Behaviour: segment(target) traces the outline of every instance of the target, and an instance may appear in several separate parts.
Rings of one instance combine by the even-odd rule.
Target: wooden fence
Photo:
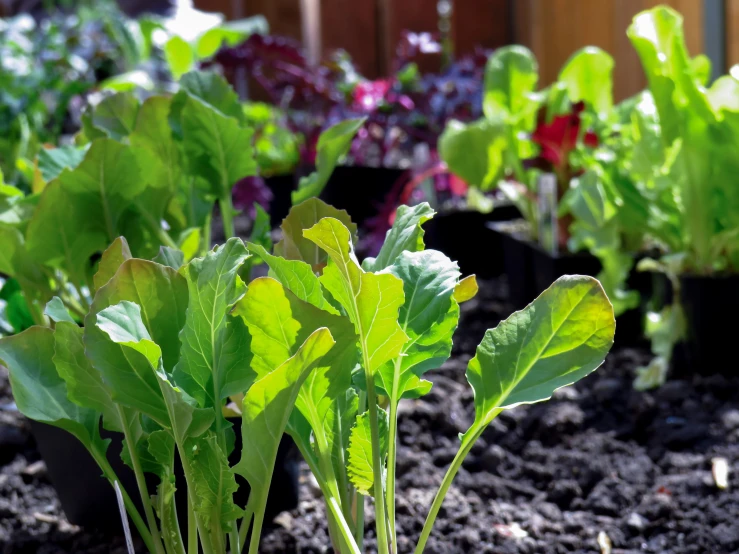
[[[543,85],[552,82],[563,64],[575,50],[587,45],[597,45],[612,54],[616,61],[614,81],[616,99],[622,99],[645,87],[645,80],[635,52],[624,32],[637,12],[660,4],[668,4],[683,14],[688,48],[693,55],[704,51],[705,35],[704,2],[719,2],[725,28],[708,30],[719,32],[724,41],[726,67],[739,62],[739,0],[454,0],[451,31],[457,55],[471,52],[477,44],[489,48],[516,43],[527,45],[533,50],[539,61]],[[437,0],[315,0],[320,6],[320,30],[322,51],[341,47],[349,52],[365,76],[376,77],[385,74],[390,66],[396,43],[403,28],[415,31],[434,31],[438,27]],[[269,22],[272,32],[302,40],[301,0],[195,0],[199,8],[233,14],[235,6],[243,15],[264,14]]]

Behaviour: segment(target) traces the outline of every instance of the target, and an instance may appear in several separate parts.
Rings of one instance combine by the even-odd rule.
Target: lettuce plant
[[[184,75],[175,96],[150,96],[142,104],[132,92],[118,93],[107,97],[84,113],[82,130],[77,137],[77,145],[42,151],[38,157],[33,191],[26,195],[14,187],[0,185],[0,272],[17,282],[35,323],[44,324],[43,305],[56,294],[78,319],[88,312],[98,258],[115,237],[125,236],[131,253],[140,258],[153,258],[162,246],[184,250],[187,260],[211,247],[211,212],[218,201],[226,238],[234,235],[233,223],[232,188],[236,182],[257,172],[253,151],[253,136],[235,92],[222,77],[212,73],[195,72]],[[258,209],[256,217],[262,222],[268,217]]]
[[[294,439],[317,480],[327,505],[327,523],[335,551],[356,554],[364,550],[366,496],[374,498],[378,552],[396,552],[395,481],[398,403],[427,394],[433,384],[423,377],[449,357],[462,303],[477,292],[475,277],[462,278],[456,264],[439,252],[424,249],[422,223],[435,215],[428,205],[402,207],[377,257],[358,262],[353,248],[357,229],[345,213],[312,198],[294,207],[282,225],[283,237],[271,253],[263,246],[234,238],[182,266],[183,254],[165,249],[155,262],[131,257],[125,239],[118,239],[104,252],[94,279],[96,292],[81,329],[57,299],[47,306],[55,327],[36,327],[0,341],[0,357],[8,367],[16,403],[26,416],[68,430],[86,446],[112,485],[119,481],[106,459],[107,442],[100,439],[99,424],[125,435],[123,458],[136,474],[145,513],[140,515],[124,491],[125,506],[151,553],[187,553],[223,554],[241,552],[249,538],[249,553],[257,554],[266,500],[280,437],[286,430]],[[612,308],[600,284],[591,277],[570,276],[559,279],[533,303],[487,332],[466,372],[474,393],[475,416],[431,506],[415,552],[422,552],[450,484],[474,442],[503,408],[547,399],[557,388],[570,384],[600,366],[612,343],[615,327]],[[240,413],[243,448],[239,462],[230,468],[227,460],[234,443],[232,425],[223,415],[228,400],[230,412]],[[238,275],[251,256],[260,258],[270,267],[270,275],[245,284]],[[185,487],[189,498],[187,534],[181,537],[173,491]],[[245,478],[252,489],[244,510],[233,502],[237,474]],[[161,477],[155,496],[146,489],[145,472]],[[183,462],[184,482],[174,476],[175,451]]]

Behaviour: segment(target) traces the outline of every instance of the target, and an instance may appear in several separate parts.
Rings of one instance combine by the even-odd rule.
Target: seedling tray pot
[[[272,193],[273,198],[270,204],[270,221],[273,228],[279,226],[284,218],[287,216],[292,205],[291,193],[296,189],[296,178],[294,174],[286,174],[267,177],[263,180]]]
[[[69,522],[87,529],[95,529],[115,535],[121,534],[121,522],[116,498],[112,487],[101,475],[101,471],[91,456],[78,440],[66,431],[47,424],[29,420],[40,453],[46,465],[49,478],[57,493],[63,510]],[[266,520],[270,521],[280,512],[293,509],[298,506],[298,465],[295,445],[288,436],[284,436],[279,447],[265,515]],[[133,471],[124,464],[120,457],[123,435],[101,429],[101,436],[111,441],[107,453],[108,460],[122,484],[139,510],[143,514],[140,496]],[[178,485],[176,496],[177,507],[181,525],[186,525],[187,502],[183,471],[178,457],[176,458],[175,473]],[[232,419],[236,443],[229,460],[232,467],[241,457],[241,419]],[[236,503],[244,508],[248,499],[249,489],[247,482],[239,481],[241,486],[235,496]],[[149,493],[155,493],[158,480],[157,476],[146,474]]]
[[[346,210],[350,215],[354,223],[361,225],[367,220],[377,214],[379,208],[393,188],[403,175],[406,170],[380,167],[340,166],[335,169],[326,186],[319,197],[323,200],[336,208]]]
[[[737,337],[735,319],[739,309],[739,275],[709,276],[683,275],[681,279],[681,300],[687,321],[686,337],[683,350],[687,367],[692,372],[706,375],[719,373],[736,377],[739,371],[736,355],[736,345]]]
[[[499,226],[494,226],[492,230],[498,237],[502,248],[505,273],[507,277],[510,304],[516,309],[522,309],[535,298],[533,278],[532,253],[529,241]]]
[[[425,234],[424,239],[427,248],[441,251],[451,259],[457,261],[464,275],[474,274],[482,278],[490,278],[499,276],[504,272],[505,266],[504,261],[503,240],[500,234],[488,226],[489,222],[506,221],[520,217],[520,213],[514,206],[501,206],[486,214],[471,209],[438,214],[424,225]]]

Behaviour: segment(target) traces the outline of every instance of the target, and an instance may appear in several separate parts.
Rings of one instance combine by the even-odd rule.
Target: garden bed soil
[[[697,376],[671,381],[656,391],[638,393],[630,387],[636,367],[649,361],[647,350],[625,348],[612,351],[603,367],[574,386],[559,390],[552,401],[508,410],[493,422],[471,453],[450,490],[426,550],[429,554],[474,552],[502,554],[605,553],[598,541],[610,540],[613,554],[659,553],[682,554],[726,554],[739,552],[739,384],[739,378]],[[463,306],[463,317],[452,359],[430,377],[435,386],[426,398],[401,404],[397,515],[400,553],[411,552],[438,484],[458,445],[457,435],[473,420],[472,393],[463,376],[467,363],[485,330],[509,313],[505,279],[482,282],[480,296]],[[27,423],[7,406],[11,401],[5,375],[0,384],[0,476],[0,552],[58,554],[124,553],[123,541],[88,533],[67,524],[41,465]],[[263,536],[262,553],[323,553],[329,545],[322,501],[305,467],[301,477],[301,501],[297,510],[281,514]],[[712,458],[725,457],[730,468],[728,489],[718,490],[711,474]],[[369,530],[367,547],[375,545]]]

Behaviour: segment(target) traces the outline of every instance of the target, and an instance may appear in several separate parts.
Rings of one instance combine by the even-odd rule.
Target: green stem
[[[390,401],[387,470],[387,481],[386,498],[391,546],[393,554],[397,553],[397,543],[395,509],[395,476],[397,452],[397,415],[398,401],[393,399],[397,398],[397,379],[395,379],[393,394]]]
[[[127,427],[127,423],[126,416],[121,412],[121,418],[124,422],[124,437],[129,453],[140,494],[143,505],[146,518],[151,533],[155,548],[156,554],[165,554],[164,548],[159,530],[152,506],[143,471],[139,458],[136,452],[136,447],[131,437],[130,431]]]
[[[340,534],[345,544],[350,550],[351,554],[362,554],[352,534],[352,530],[343,515],[343,513],[337,499],[333,497],[326,497],[326,503],[340,532]]]
[[[187,554],[198,554],[199,551],[198,546],[198,528],[191,497],[188,493],[188,541]]]
[[[241,542],[239,536],[238,523],[235,519],[232,523],[231,530],[229,534],[231,554],[240,554],[241,550]]]
[[[223,227],[224,235],[226,240],[235,236],[235,232],[233,218],[233,207],[230,193],[219,200],[219,205]]]
[[[373,480],[375,496],[376,525],[378,548],[378,554],[389,554],[388,547],[388,540],[387,521],[385,509],[384,485],[383,481],[382,460],[380,448],[378,417],[378,407],[373,375],[369,370],[369,360],[366,354],[366,349],[363,349],[367,388],[367,398],[370,422],[372,450]]]
[[[246,544],[246,538],[253,516],[253,508],[251,505],[247,504],[244,516],[241,522],[239,529],[238,537],[239,541],[240,549]],[[239,550],[239,554],[242,550]]]
[[[260,497],[256,500],[258,508],[254,512],[254,520],[249,549],[249,554],[259,554],[259,548],[261,537],[261,532],[263,524],[267,497],[267,493],[263,491]]]
[[[212,235],[211,227],[212,223],[212,211],[208,213],[205,222],[202,229],[201,246],[201,255],[205,255],[211,249]]]
[[[355,490],[353,493],[353,497],[356,503],[355,532],[355,538],[360,551],[364,550],[364,545],[365,509],[365,498]],[[358,413],[361,414],[366,410],[367,399],[365,391],[360,391],[358,398]]]
[[[462,443],[459,450],[450,465],[437,492],[426,519],[420,536],[414,554],[422,554],[436,518],[452,482],[465,458],[490,421],[500,413],[503,409],[496,409],[492,417],[484,424],[478,426],[471,435],[467,436]]]
[[[152,536],[146,524],[143,520],[138,510],[113,469],[110,465],[105,454],[98,452],[91,452],[98,465],[102,470],[105,477],[114,488],[114,483],[118,481],[126,510],[134,525],[137,529],[149,552],[156,552],[155,544]]]

